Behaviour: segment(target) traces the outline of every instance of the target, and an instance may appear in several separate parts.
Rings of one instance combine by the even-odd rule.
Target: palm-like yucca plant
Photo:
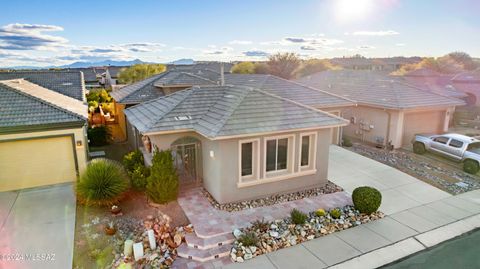
[[[77,185],[77,198],[80,203],[88,205],[111,205],[120,201],[129,187],[128,178],[123,168],[119,163],[105,159],[93,159],[88,165],[86,169],[80,178],[80,180]]]

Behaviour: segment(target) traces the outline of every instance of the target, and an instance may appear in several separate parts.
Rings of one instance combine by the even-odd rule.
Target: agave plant
[[[85,171],[81,176],[76,188],[77,192],[77,198],[80,203],[88,205],[106,205],[110,206],[119,202],[123,197],[129,186],[129,180],[123,168],[119,163],[105,159],[95,159],[89,163]]]

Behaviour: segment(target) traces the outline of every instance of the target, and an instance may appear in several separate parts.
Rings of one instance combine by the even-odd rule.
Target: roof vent
[[[175,119],[175,120],[179,121],[183,121],[192,119],[192,117],[190,116],[178,116],[174,117]]]
[[[236,96],[229,94],[228,94],[223,97],[227,98],[233,98]]]
[[[70,82],[66,82],[61,84],[64,86],[70,86],[74,84]]]

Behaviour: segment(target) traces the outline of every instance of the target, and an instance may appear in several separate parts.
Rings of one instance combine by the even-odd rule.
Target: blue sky
[[[2,15],[0,19],[0,66],[27,65],[45,66],[70,63],[74,61],[97,61],[106,59],[127,60],[138,58],[145,61],[166,62],[181,58],[192,58],[198,60],[261,60],[274,52],[293,51],[304,57],[332,57],[353,55],[358,53],[369,57],[408,56],[440,56],[452,51],[463,51],[480,58],[480,0],[441,1],[381,0],[254,1],[249,0],[235,1],[182,0],[168,1],[33,1],[25,0],[2,2]]]

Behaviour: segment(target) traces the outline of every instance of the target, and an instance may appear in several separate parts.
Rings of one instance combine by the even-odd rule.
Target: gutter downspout
[[[387,125],[386,138],[384,142],[384,148],[387,149],[387,145],[390,144],[390,136],[391,120],[391,113],[387,110],[384,111],[387,113],[388,117],[387,121]]]

